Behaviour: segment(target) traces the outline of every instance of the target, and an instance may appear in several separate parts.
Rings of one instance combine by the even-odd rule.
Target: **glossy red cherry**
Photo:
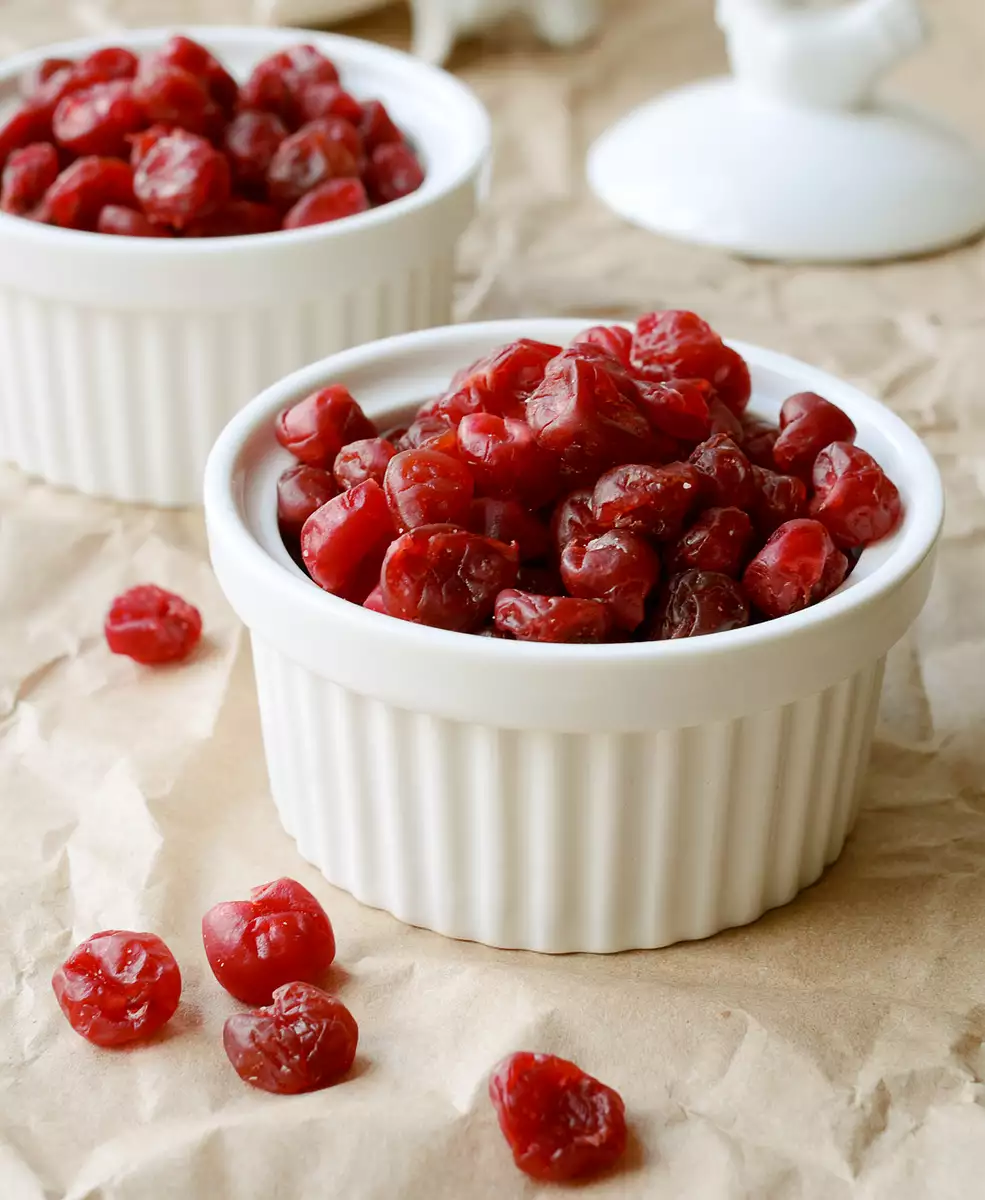
[[[610,530],[588,541],[570,541],[563,550],[560,559],[560,573],[566,589],[572,596],[602,600],[608,604],[614,623],[622,629],[635,630],[643,621],[646,603],[659,578],[660,565],[656,552],[641,536],[624,530]]]
[[[373,479],[382,486],[389,461],[397,454],[396,448],[388,441],[379,437],[351,441],[340,450],[334,461],[333,474],[338,487],[343,490],[356,485],[368,479]]]
[[[628,464],[610,469],[599,477],[593,492],[592,508],[597,523],[604,529],[623,529],[664,540],[678,536],[690,512],[695,508],[700,496],[700,477],[694,467],[686,463],[672,463],[664,466]]]
[[[202,622],[199,610],[177,595],[151,584],[143,584],[130,589],[114,599],[105,620],[104,631],[108,646],[113,653],[129,657],[144,665],[158,665],[182,660],[192,652],[201,638]]]
[[[502,499],[514,499],[530,508],[540,508],[556,496],[560,481],[557,460],[539,444],[529,426],[522,420],[499,417],[489,413],[476,413],[464,417],[459,424],[457,436],[459,455],[470,471],[480,493]]]
[[[834,442],[821,451],[814,462],[813,479],[815,494],[810,506],[810,515],[825,525],[837,545],[844,549],[864,546],[887,535],[896,527],[902,513],[902,505],[898,490],[873,457],[865,451],[847,442]]]
[[[313,189],[294,204],[284,216],[283,229],[293,229],[328,223],[366,211],[370,206],[363,184],[357,179],[333,179]]]
[[[373,480],[366,480],[325,503],[306,520],[301,532],[301,551],[304,564],[314,582],[325,590],[361,604],[378,581],[380,568],[385,554],[396,533],[383,489]]]
[[[337,495],[339,490],[333,475],[324,469],[303,464],[288,469],[280,476],[277,486],[277,509],[279,526],[283,537],[291,541],[299,541],[302,529],[308,518],[324,504]]]
[[[205,139],[181,129],[177,129],[159,138],[140,159],[133,176],[134,191],[146,214],[151,220],[181,229],[197,219],[219,210],[230,197],[231,187],[229,161]]]
[[[703,379],[713,386],[720,400],[735,414],[741,414],[748,403],[751,392],[751,379],[747,365],[738,353],[726,345],[707,323],[693,313],[681,310],[668,310],[645,315],[637,323],[632,354],[633,364],[642,368],[658,368],[667,373],[667,379]]]
[[[668,564],[673,571],[681,572],[693,569],[738,577],[747,561],[755,539],[755,533],[752,521],[746,511],[733,507],[712,507],[703,512],[677,541],[671,550]]]
[[[385,143],[372,150],[369,161],[363,173],[363,181],[374,204],[385,204],[411,194],[419,189],[424,181],[424,171],[415,153],[404,143]]]
[[[812,518],[788,521],[777,529],[747,567],[742,580],[744,591],[754,606],[769,619],[799,611],[824,598],[841,584],[847,573],[848,561],[843,553],[836,547],[824,525]]]
[[[0,186],[0,211],[19,216],[28,216],[35,212],[41,204],[47,190],[57,179],[59,172],[59,159],[55,147],[48,143],[37,143],[15,151],[10,155],[3,170]]]
[[[44,195],[40,211],[43,218],[51,224],[67,228],[90,231],[95,230],[100,212],[109,204],[133,208],[136,204],[133,187],[133,174],[128,164],[117,159],[97,158],[81,158],[62,171]]]
[[[402,532],[421,526],[444,524],[464,526],[468,523],[474,488],[473,478],[468,469],[457,458],[429,449],[401,451],[386,466],[384,488],[396,526]]]
[[[666,599],[653,630],[653,637],[666,640],[705,635],[740,628],[748,624],[750,615],[748,602],[739,584],[729,576],[711,571],[688,569],[669,580]]]
[[[550,545],[550,532],[544,521],[515,501],[483,497],[472,500],[467,526],[471,531],[504,543],[517,545],[521,563],[539,560],[547,556]]]
[[[301,462],[331,470],[339,451],[351,442],[376,437],[376,429],[348,390],[343,385],[330,385],[310,394],[280,414],[275,427],[275,434],[279,443]]]
[[[782,473],[796,475],[809,481],[814,461],[821,450],[833,442],[854,442],[856,431],[854,424],[843,411],[816,394],[807,392],[787,398],[780,411],[780,432],[773,446],[773,459],[777,470]]]
[[[127,80],[114,80],[110,82],[95,84],[85,90],[73,92],[62,99],[54,113],[52,127],[54,139],[64,148],[79,156],[127,157],[128,136],[149,123],[148,115],[135,93],[133,84]]]

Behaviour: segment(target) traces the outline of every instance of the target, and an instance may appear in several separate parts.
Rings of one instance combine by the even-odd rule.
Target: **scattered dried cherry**
[[[612,628],[612,619],[608,605],[601,600],[560,595],[535,594],[511,588],[500,591],[495,604],[495,627],[502,633],[508,634],[519,640],[561,643],[597,643],[607,640]]]
[[[282,472],[277,485],[277,510],[279,526],[284,537],[292,541],[299,540],[304,523],[319,508],[337,495],[339,490],[331,473],[321,468],[303,464],[299,464]]]
[[[380,578],[383,599],[388,611],[393,615],[412,622],[463,632],[475,631],[492,615],[497,595],[515,582],[518,564],[518,548],[445,524],[414,528],[393,542],[386,554]]]
[[[734,507],[712,507],[705,511],[676,542],[669,555],[668,564],[674,572],[683,572],[692,569],[738,577],[747,562],[755,536],[752,520],[744,510]]]
[[[370,206],[364,187],[359,179],[332,179],[307,193],[290,208],[283,220],[283,229],[293,229],[332,222],[367,210]]]
[[[458,454],[457,428],[446,418],[439,416],[433,417],[420,417],[411,424],[397,442],[398,450],[424,448],[433,449],[454,456]]]
[[[305,522],[301,534],[301,551],[304,564],[313,581],[325,590],[360,604],[376,584],[385,554],[396,533],[383,489],[373,480],[367,480],[343,492],[320,507]]]
[[[170,235],[164,227],[154,225],[141,213],[133,209],[118,205],[107,205],[100,211],[96,227],[97,232],[118,236],[162,238]]]
[[[570,1062],[552,1055],[518,1052],[497,1065],[490,1079],[489,1092],[503,1134],[513,1154],[516,1165],[529,1176],[542,1182],[560,1182],[596,1175],[611,1168],[623,1154],[627,1140],[624,1102],[618,1093]]]
[[[824,525],[814,519],[796,519],[785,523],[778,528],[746,568],[742,581],[745,592],[752,604],[766,617],[775,618],[799,611],[824,598],[837,588],[845,578],[848,566],[848,559],[835,545]]]
[[[675,382],[655,383],[641,382],[638,387],[641,407],[653,427],[659,432],[675,438],[694,443],[708,437],[711,430],[711,419],[708,404],[712,389],[702,380],[680,380]]]
[[[133,85],[133,95],[150,122],[181,128],[188,132],[208,137],[215,137],[222,128],[224,120],[221,110],[210,94],[206,82],[183,68],[172,64],[157,63],[142,67]]]
[[[377,146],[371,153],[369,162],[363,173],[363,179],[369,196],[374,204],[385,204],[401,198],[419,190],[424,180],[424,172],[416,155],[406,144],[393,142]]]
[[[753,476],[757,488],[751,511],[755,519],[757,531],[761,537],[766,537],[773,533],[781,524],[807,515],[807,487],[798,477],[780,474],[754,465]]]
[[[58,144],[79,156],[127,157],[128,136],[148,124],[145,112],[134,93],[134,85],[127,79],[95,84],[85,90],[73,92],[62,99],[55,110],[52,123],[52,133]]]
[[[831,444],[821,451],[814,462],[813,479],[815,494],[810,506],[810,515],[826,527],[837,545],[843,549],[864,546],[885,536],[894,529],[901,515],[901,502],[898,490],[871,455],[848,442],[840,441]]]
[[[627,464],[613,468],[600,476],[594,488],[592,506],[594,517],[602,529],[622,529],[654,537],[659,540],[668,540],[679,536],[686,519],[697,503],[700,493],[700,477],[694,467],[686,463],[672,463],[662,466]]]
[[[350,488],[368,479],[373,479],[382,486],[388,464],[398,451],[388,440],[377,437],[357,440],[349,443],[340,450],[335,459],[333,469],[334,478],[340,489]]]
[[[727,575],[713,571],[690,569],[677,574],[669,581],[666,598],[652,632],[653,637],[665,640],[705,635],[740,628],[749,623],[749,605],[738,583]]]
[[[606,352],[626,367],[630,367],[633,338],[632,330],[624,326],[594,326],[585,330],[574,338],[571,345],[579,347],[591,345]]]
[[[529,426],[523,420],[499,417],[489,413],[476,413],[464,417],[459,424],[457,434],[459,454],[474,478],[476,487],[480,493],[501,499],[515,499],[529,508],[540,508],[557,495],[560,482],[557,463],[554,457],[539,444]]]
[[[202,630],[202,619],[198,610],[179,596],[152,584],[143,584],[131,588],[114,599],[105,620],[104,631],[109,648],[113,653],[127,656],[144,665],[156,665],[182,660],[190,654],[199,642]]]
[[[234,1014],[226,1020],[223,1031],[223,1046],[232,1065],[243,1081],[259,1089],[277,1094],[291,1095],[319,1090],[339,1081],[349,1070],[354,1060],[358,1041],[358,1024],[343,1003],[310,983],[292,982],[276,989],[271,1006]]]
[[[275,434],[278,442],[301,462],[331,470],[336,457],[343,446],[353,441],[376,437],[376,429],[347,389],[337,384],[328,386],[310,394],[281,413],[276,423]]]
[[[332,924],[322,905],[312,893],[292,878],[281,878],[251,889],[249,900],[219,902],[208,910],[202,918],[202,932],[205,951],[210,966],[220,985],[241,1002],[249,1004],[269,1003],[274,992],[284,985],[298,980],[313,983],[322,978],[334,959],[336,947]]]
[[[0,211],[14,215],[23,216],[32,214],[41,203],[48,188],[53,184],[59,173],[59,162],[57,150],[49,143],[37,143],[12,152],[4,166],[0,186]]]
[[[813,463],[820,451],[833,442],[854,442],[856,431],[854,424],[844,412],[815,393],[796,394],[785,401],[780,411],[780,432],[773,447],[773,458],[776,469],[785,474],[796,475],[810,481]]]
[[[401,451],[388,463],[385,474],[384,487],[395,523],[401,532],[423,526],[450,524],[464,526],[468,521],[474,488],[473,476],[461,461],[438,451],[427,449]]]
[[[181,990],[181,977],[177,962],[166,944],[155,934],[114,930],[108,930],[93,935],[78,945],[52,975],[52,986],[59,1005],[74,1030],[91,1043],[103,1047],[113,1047],[149,1037],[170,1020],[178,1006]]]
[[[470,509],[468,527],[470,531],[506,543],[516,543],[521,563],[539,560],[546,556],[550,545],[550,534],[546,524],[516,501],[483,497],[473,499]]]
[[[702,494],[707,503],[717,506],[732,506],[748,509],[754,501],[756,488],[752,465],[741,449],[725,434],[716,434],[696,447],[688,460],[700,476]]]
[[[751,392],[751,379],[747,365],[738,353],[726,345],[707,323],[693,313],[679,310],[650,313],[638,321],[633,342],[632,362],[643,369],[655,367],[667,372],[670,379],[704,379],[713,386],[720,400],[736,415],[741,415],[748,403]]]
[[[624,530],[610,530],[588,541],[570,541],[563,550],[560,559],[560,574],[568,593],[573,597],[598,599],[607,602],[615,624],[622,629],[634,630],[643,622],[646,602],[659,577],[660,565],[656,552],[641,536]]]
[[[141,157],[133,177],[134,192],[150,220],[180,228],[219,209],[230,199],[231,181],[228,160],[205,139],[181,129],[176,129],[170,133],[157,139],[153,146]]]

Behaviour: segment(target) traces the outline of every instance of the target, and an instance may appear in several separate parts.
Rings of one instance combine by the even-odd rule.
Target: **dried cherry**
[[[751,379],[747,365],[740,355],[725,344],[706,322],[692,312],[678,310],[651,313],[639,319],[633,342],[632,361],[635,366],[646,369],[655,367],[667,372],[669,379],[704,379],[713,386],[719,399],[736,415],[740,415],[747,405],[751,394]]]
[[[356,485],[367,479],[373,479],[382,486],[389,461],[397,454],[396,448],[388,441],[379,437],[351,441],[339,451],[335,459],[333,469],[334,478],[340,489],[346,489]]]
[[[347,121],[357,130],[363,119],[363,106],[337,83],[315,83],[303,87],[298,98],[302,119],[306,122],[329,116],[340,117]]]
[[[213,212],[189,222],[183,231],[185,237],[224,237],[254,235],[273,232],[281,227],[279,211],[271,205],[234,196]]]
[[[495,603],[495,628],[520,640],[562,643],[597,643],[607,640],[612,628],[612,619],[608,605],[601,600],[560,595],[535,594],[507,587],[499,593]]]
[[[320,122],[313,122],[283,140],[273,155],[267,173],[268,188],[271,199],[285,206],[292,206],[306,194],[330,180],[353,177],[359,175],[359,163],[345,142],[331,135]]]
[[[397,445],[399,450],[425,448],[432,449],[454,456],[458,454],[457,427],[446,418],[441,416],[419,418],[412,423],[398,440]]]
[[[358,1024],[343,1003],[310,983],[291,982],[275,990],[271,1006],[234,1014],[226,1020],[223,1031],[223,1046],[232,1066],[243,1081],[259,1089],[276,1094],[292,1095],[319,1090],[339,1081],[349,1070],[354,1060],[358,1041]]]
[[[96,84],[84,90],[73,92],[63,98],[55,110],[52,122],[52,133],[59,145],[79,156],[127,157],[128,136],[148,124],[144,108],[136,97],[133,84],[128,80],[115,80]]]
[[[166,944],[155,934],[114,930],[94,934],[78,945],[52,975],[52,986],[59,1005],[74,1030],[91,1043],[103,1047],[114,1047],[149,1037],[170,1020],[178,1006],[181,990],[181,977],[177,962]]]
[[[388,547],[396,535],[386,497],[381,487],[373,480],[366,480],[325,503],[306,520],[301,532],[301,551],[304,564],[313,581],[325,590],[358,603],[363,602],[378,580],[380,568]]]
[[[701,514],[675,544],[669,554],[668,565],[674,572],[683,572],[692,569],[738,577],[747,561],[755,538],[755,532],[751,518],[744,510],[734,507],[711,507]]]
[[[179,596],[152,584],[143,584],[131,588],[114,599],[105,620],[104,630],[107,643],[112,653],[127,656],[144,665],[156,665],[182,660],[192,652],[200,640],[203,621],[198,610]]]
[[[135,202],[132,171],[129,165],[116,158],[81,158],[64,170],[50,186],[44,196],[40,210],[45,220],[57,226],[81,230],[95,230],[100,212],[108,205],[133,206]]]
[[[753,465],[753,475],[756,485],[756,491],[751,510],[755,519],[757,531],[761,537],[766,537],[773,533],[781,524],[807,515],[807,488],[800,478],[781,474]]]
[[[162,66],[172,66],[187,72],[205,85],[211,98],[227,117],[231,115],[238,99],[239,89],[237,82],[206,47],[183,35],[174,35],[161,47],[145,56],[142,64],[147,70]]]
[[[409,195],[419,189],[424,180],[424,172],[416,155],[406,144],[393,142],[380,145],[372,150],[369,161],[363,173],[363,179],[368,195],[374,204],[385,204]]]
[[[611,1168],[623,1154],[627,1140],[624,1102],[618,1093],[571,1062],[552,1055],[518,1052],[497,1065],[490,1079],[489,1092],[503,1134],[520,1169],[537,1181],[553,1183],[596,1175]]]
[[[218,135],[225,121],[221,110],[210,94],[206,81],[176,65],[158,62],[151,65],[142,67],[133,85],[133,95],[150,122],[183,129],[188,132],[212,138]]]
[[[0,168],[4,165],[13,152],[35,143],[50,142],[52,137],[51,122],[52,112],[49,106],[29,103],[14,111],[7,120],[0,125]]]
[[[383,103],[377,100],[370,100],[362,105],[362,117],[359,127],[367,152],[371,153],[378,147],[385,144],[400,143],[404,140],[399,130],[390,117]]]
[[[871,455],[848,442],[841,441],[830,444],[820,452],[814,463],[813,476],[815,495],[810,506],[810,515],[825,525],[837,545],[844,549],[864,546],[885,536],[894,529],[901,515],[901,502],[898,490]]]
[[[780,432],[778,427],[769,422],[745,415],[743,419],[737,436],[733,436],[733,440],[740,444],[746,456],[754,465],[771,471],[777,469],[773,454],[773,448]]]
[[[296,127],[299,122],[301,110],[300,97],[304,90],[317,83],[339,83],[338,70],[315,46],[299,45],[274,54],[258,63],[240,92],[241,107],[275,112],[290,127]]]
[[[659,540],[669,540],[679,535],[686,519],[698,502],[701,478],[693,466],[686,463],[675,463],[659,466],[629,463],[611,469],[600,476],[593,491],[592,510],[596,521],[604,529],[622,529],[654,537]]]
[[[500,499],[515,499],[529,508],[541,508],[557,495],[560,483],[558,465],[554,456],[539,444],[529,426],[523,420],[499,417],[489,413],[476,413],[463,417],[458,426],[457,438],[459,454],[475,481],[476,488],[480,493]]]
[[[700,477],[702,494],[708,504],[718,506],[731,506],[747,509],[752,505],[757,491],[752,465],[741,449],[726,434],[716,434],[696,447],[689,460]]]
[[[854,442],[856,431],[854,424],[843,411],[816,394],[807,392],[787,398],[780,410],[780,432],[773,447],[773,458],[776,469],[785,474],[796,475],[810,481],[813,463],[820,451],[833,442]]]
[[[653,427],[660,433],[692,443],[700,442],[711,433],[711,419],[708,404],[712,389],[702,380],[680,380],[672,382],[654,383],[641,382],[638,386],[641,407]]]
[[[332,179],[309,192],[290,208],[283,220],[283,229],[294,229],[331,222],[366,211],[370,206],[364,187],[359,179]]]
[[[539,560],[547,555],[550,544],[550,535],[547,525],[534,514],[514,500],[480,497],[472,501],[467,525],[470,531],[501,542],[516,543],[521,563]]]
[[[107,205],[100,211],[97,221],[96,230],[100,233],[118,236],[162,238],[169,236],[169,231],[160,226],[155,226],[141,213],[133,209],[118,205]]]
[[[740,628],[748,624],[750,615],[749,604],[738,583],[728,575],[713,571],[690,569],[677,574],[669,581],[666,598],[652,632],[653,637],[666,640],[705,635]]]
[[[569,542],[575,540],[589,540],[603,531],[595,516],[593,505],[593,488],[582,488],[571,493],[557,504],[552,514],[551,529],[555,549],[559,555]]]
[[[608,604],[614,623],[622,629],[635,630],[643,621],[646,603],[659,578],[660,564],[656,552],[641,536],[624,530],[610,530],[588,541],[570,541],[560,555],[560,575],[570,596],[602,600]]]
[[[574,338],[571,345],[575,347],[590,346],[596,347],[606,352],[626,367],[630,367],[633,338],[632,330],[624,326],[594,326],[585,330]]]
[[[150,220],[180,229],[220,209],[230,199],[231,181],[228,159],[205,139],[180,128],[159,138],[140,159],[133,176],[134,192]]]
[[[395,523],[401,532],[423,526],[448,524],[464,526],[468,521],[474,488],[473,476],[461,461],[438,451],[427,449],[401,451],[388,462],[385,474],[384,487]]]
[[[376,429],[347,389],[340,384],[328,386],[310,394],[281,413],[274,428],[277,441],[301,462],[331,470],[341,448],[353,441],[376,437]]]
[[[202,934],[206,956],[213,973],[221,986],[237,999],[246,1004],[268,1004],[277,989],[296,980],[313,983],[322,978],[335,958],[336,944],[332,924],[322,905],[312,893],[292,878],[282,878],[250,889],[250,900],[220,902],[208,910],[202,918]]]
[[[775,618],[799,611],[824,598],[841,584],[847,573],[848,559],[836,546],[824,525],[814,519],[796,519],[785,523],[778,528],[746,568],[742,581],[745,592],[752,604],[766,617]]]
[[[303,464],[299,464],[282,472],[277,485],[277,509],[278,521],[282,536],[289,540],[298,541],[305,522],[319,508],[337,495],[339,490],[331,473],[321,468]]]
[[[36,143],[11,153],[4,167],[0,187],[0,211],[14,215],[25,216],[34,213],[41,203],[48,188],[53,184],[59,173],[59,162],[57,150],[49,143]]]

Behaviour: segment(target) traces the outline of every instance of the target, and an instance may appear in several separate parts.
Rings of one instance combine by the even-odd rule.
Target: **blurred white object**
[[[918,0],[860,0],[834,8],[805,7],[782,0],[718,0],[717,19],[726,36],[733,77],[703,82],[662,96],[623,119],[594,145],[588,157],[589,181],[601,199],[626,218],[656,232],[719,246],[757,258],[827,261],[875,260],[937,250],[971,237],[985,228],[985,157],[932,117],[873,99],[873,88],[888,69],[921,46],[926,35]]]
[[[386,6],[389,0],[252,0],[252,19],[259,24],[303,25],[309,23],[323,25],[329,25],[339,21],[343,21]]]
[[[566,48],[579,44],[594,33],[600,20],[600,0],[409,0],[413,18],[413,52],[426,61],[438,65],[445,62],[458,38],[481,32],[514,13],[527,14],[539,35],[552,46]]]

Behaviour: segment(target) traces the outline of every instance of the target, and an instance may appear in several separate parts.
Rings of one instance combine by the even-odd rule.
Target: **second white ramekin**
[[[916,618],[927,597],[944,506],[939,477],[928,451],[903,421],[847,383],[782,355],[736,343],[753,368],[754,412],[774,416],[786,395],[816,390],[847,410],[859,429],[858,443],[875,454],[902,491],[906,514],[895,534],[867,550],[843,588],[819,605],[778,621],[702,638],[630,645],[558,646],[464,636],[393,620],[322,593],[291,561],[276,530],[276,479],[292,459],[274,442],[273,419],[283,407],[329,381],[344,382],[376,418],[441,391],[455,370],[499,344],[524,336],[563,344],[588,322],[510,321],[437,329],[348,351],[296,374],[255,399],[223,432],[207,464],[205,499],[212,559],[220,584],[251,633],[265,748],[274,801],[301,854],[352,895],[415,925],[497,946],[557,952],[657,947],[743,924],[788,901],[837,857],[854,822],[878,704],[885,654]]]
[[[382,99],[419,149],[428,173],[422,188],[408,198],[337,223],[260,236],[182,241],[123,238],[52,228],[0,213],[0,461],[11,461],[33,476],[89,494],[164,506],[199,504],[206,454],[225,423],[250,397],[282,376],[327,354],[383,336],[445,323],[451,318],[455,244],[472,217],[489,150],[489,121],[478,99],[453,77],[398,52],[354,39],[293,29],[192,28],[186,32],[212,49],[241,79],[261,57],[303,40],[317,45],[338,64],[344,84],[358,97]],[[7,60],[0,67],[0,108],[14,97],[21,72],[42,57],[81,58],[109,40],[104,37],[55,45]],[[110,39],[139,52],[164,42],[171,30],[116,33]]]

